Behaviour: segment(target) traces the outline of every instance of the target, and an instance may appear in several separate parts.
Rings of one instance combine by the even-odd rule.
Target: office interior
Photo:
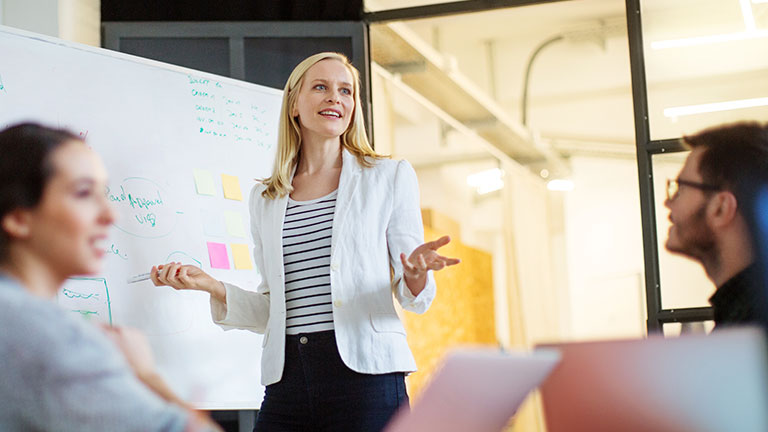
[[[368,24],[372,133],[376,151],[411,161],[418,175],[427,239],[449,234],[454,240],[445,253],[463,259],[462,266],[437,273],[438,296],[431,310],[424,315],[402,314],[421,371],[409,377],[409,390],[415,398],[442,356],[454,346],[479,345],[524,350],[542,342],[615,338],[643,338],[649,333],[649,309],[692,310],[689,315],[659,325],[665,337],[711,330],[706,301],[715,289],[698,264],[664,251],[668,220],[663,204],[665,180],[676,176],[687,154],[675,141],[685,134],[725,122],[768,119],[768,0],[588,0],[491,2],[461,1],[365,0],[363,18]],[[0,24],[101,47],[101,2],[97,0],[0,0]],[[534,396],[509,425],[513,431],[544,431],[540,408]],[[658,304],[649,305],[648,287],[658,285]],[[642,34],[640,50],[632,54],[629,47]],[[653,277],[648,276],[650,255]]]

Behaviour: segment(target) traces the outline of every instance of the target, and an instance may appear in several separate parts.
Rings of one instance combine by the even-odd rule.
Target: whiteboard
[[[86,143],[102,156],[110,176],[108,196],[119,215],[109,236],[103,274],[68,280],[59,296],[59,304],[76,314],[94,320],[136,327],[148,334],[161,373],[179,395],[201,409],[254,409],[260,406],[264,388],[260,385],[261,335],[245,331],[223,331],[211,322],[207,293],[179,292],[167,287],[154,287],[149,280],[128,285],[127,278],[149,271],[152,265],[172,261],[198,265],[217,278],[253,290],[261,279],[253,263],[248,218],[248,194],[256,179],[270,175],[276,151],[277,126],[282,92],[253,84],[0,26],[0,128],[25,120],[66,128],[86,138]],[[218,255],[210,256],[209,242]],[[233,199],[239,186],[241,199]],[[230,181],[226,196],[224,185]]]

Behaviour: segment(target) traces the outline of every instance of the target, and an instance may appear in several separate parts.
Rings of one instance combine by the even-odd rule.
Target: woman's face
[[[28,235],[25,239],[31,251],[59,277],[69,277],[75,275],[97,273],[101,268],[101,259],[105,253],[105,243],[109,229],[114,220],[114,213],[106,198],[107,173],[99,157],[82,142],[72,141],[57,148],[51,156],[54,172],[46,185],[40,202],[35,208],[26,211],[26,222],[28,229]]]
[[[303,140],[318,138],[325,139],[339,137],[347,130],[355,109],[353,76],[342,62],[334,59],[325,59],[315,64],[308,69],[304,76],[292,114],[294,117],[298,116],[301,127]]]

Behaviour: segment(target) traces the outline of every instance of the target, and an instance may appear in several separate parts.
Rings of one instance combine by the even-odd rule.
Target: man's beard
[[[678,242],[676,245],[670,245],[668,241],[666,247],[670,252],[681,254],[703,263],[711,263],[712,259],[716,258],[717,253],[714,233],[706,222],[706,203],[703,203],[697,211],[681,223],[675,223],[674,225]]]

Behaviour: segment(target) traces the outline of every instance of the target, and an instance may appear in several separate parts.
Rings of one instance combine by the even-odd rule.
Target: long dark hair
[[[41,200],[45,186],[54,173],[54,169],[51,159],[51,155],[58,147],[67,142],[74,141],[82,141],[81,138],[65,130],[51,128],[32,123],[22,123],[8,128],[0,132],[0,221],[9,213],[20,208],[34,208]],[[10,238],[4,229],[0,229],[0,261],[6,260]]]

